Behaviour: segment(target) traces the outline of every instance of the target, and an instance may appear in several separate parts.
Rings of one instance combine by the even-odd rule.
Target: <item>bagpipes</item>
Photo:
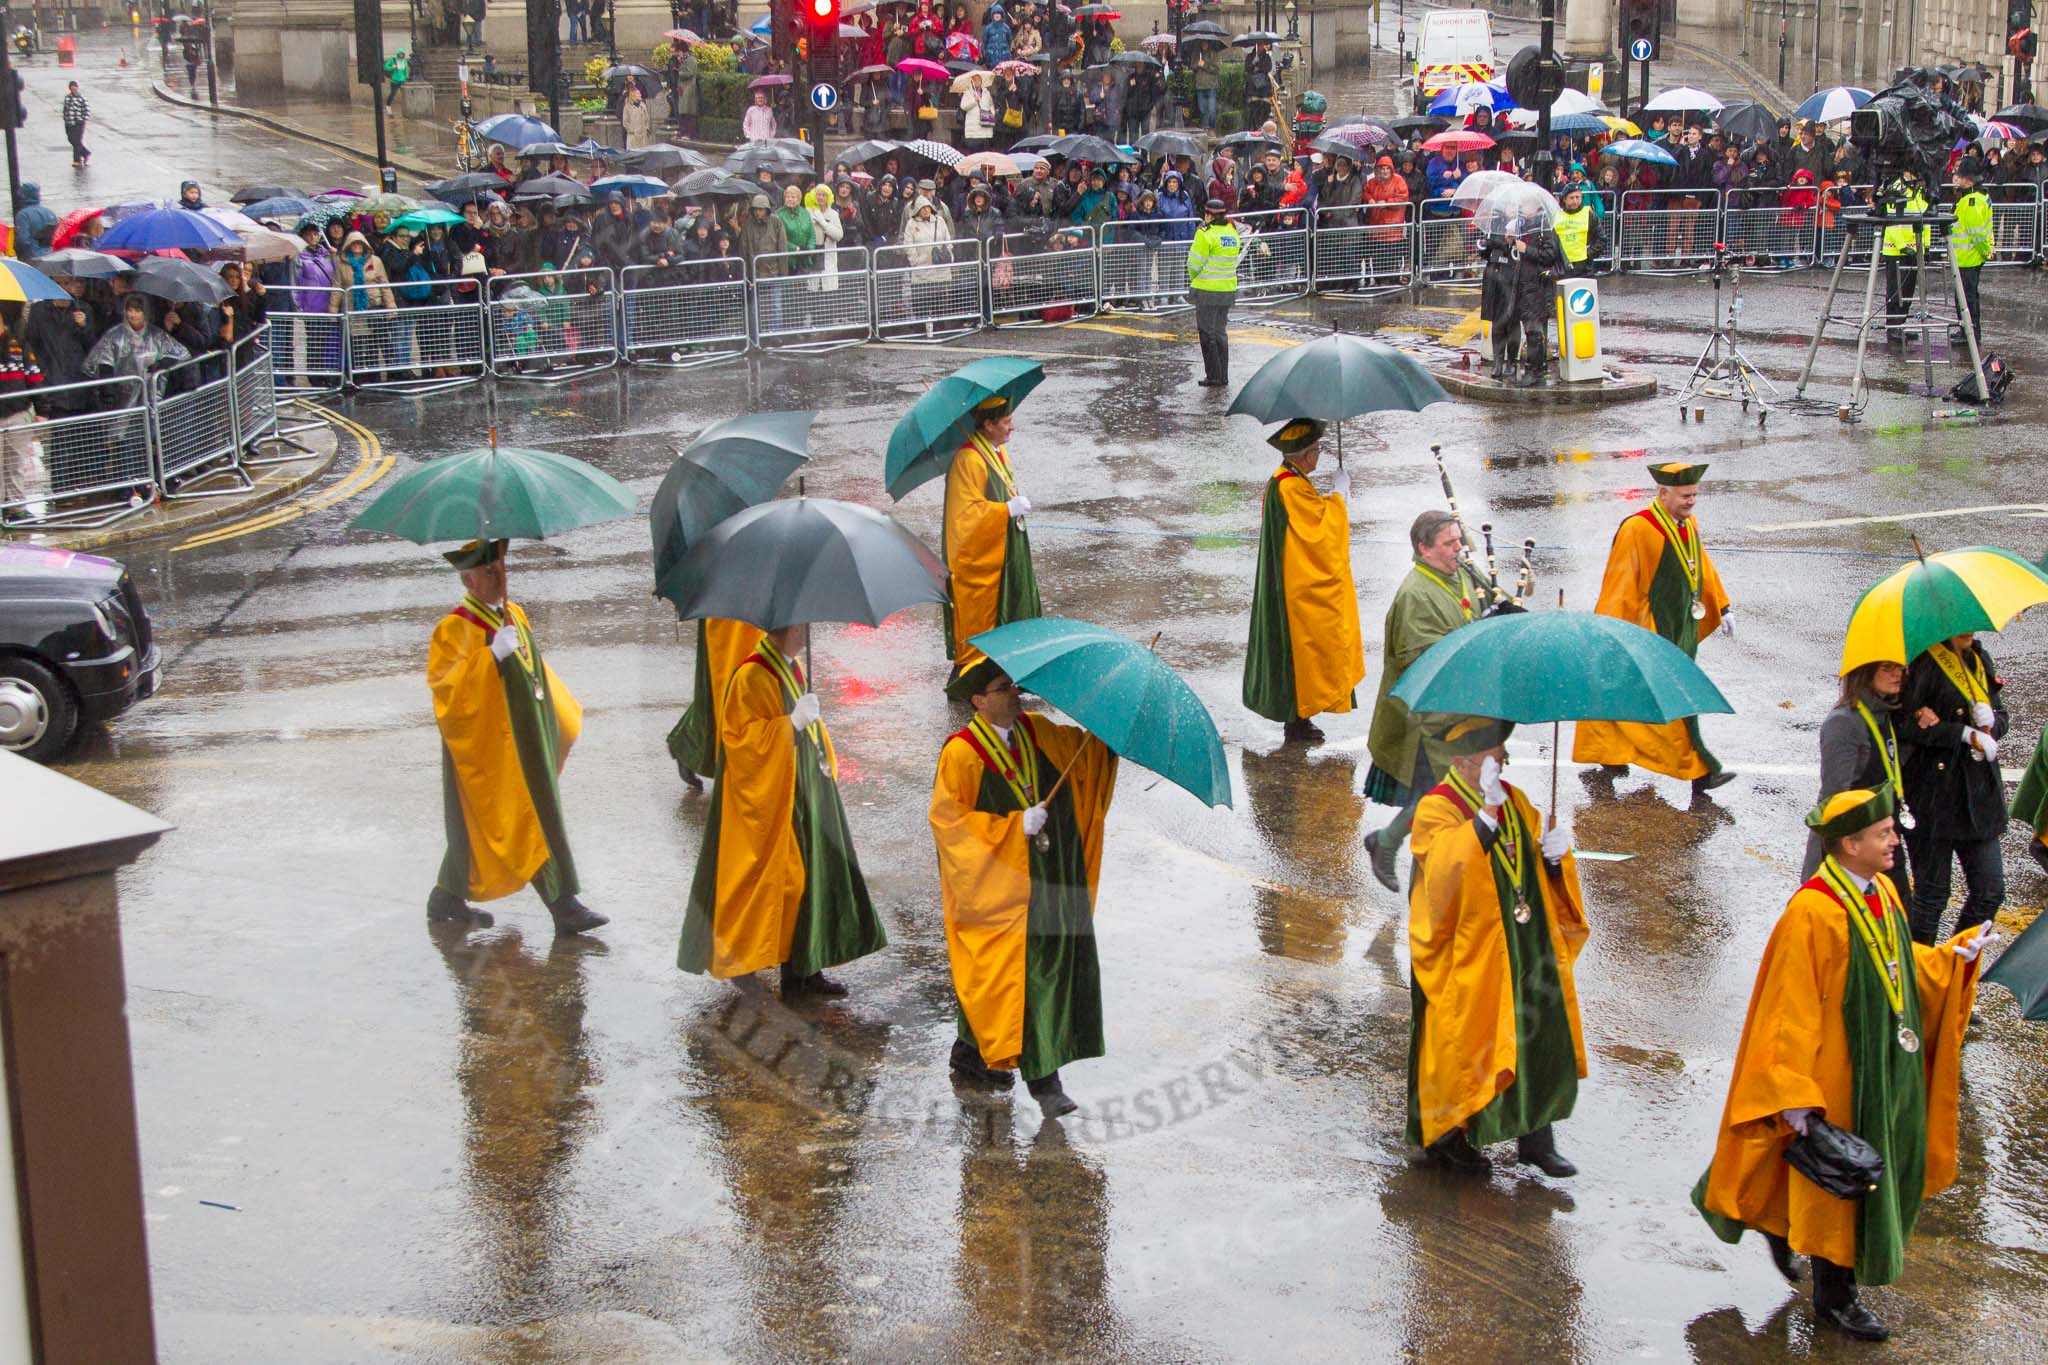
[[[1436,461],[1445,498],[1461,539],[1459,565],[1477,586],[1485,604],[1482,614],[1487,616],[1525,611],[1534,591],[1533,551],[1536,545],[1532,537],[1524,539],[1517,579],[1512,592],[1502,587],[1498,575],[1492,523],[1481,523],[1480,531],[1483,541],[1483,569],[1475,554],[1475,543],[1462,518],[1440,444],[1432,443],[1431,452]]]

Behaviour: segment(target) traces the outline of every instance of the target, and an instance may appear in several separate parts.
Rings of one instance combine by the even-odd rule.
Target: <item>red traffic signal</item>
[[[806,0],[806,13],[809,24],[814,28],[827,25],[835,26],[839,23],[841,5],[840,0]]]

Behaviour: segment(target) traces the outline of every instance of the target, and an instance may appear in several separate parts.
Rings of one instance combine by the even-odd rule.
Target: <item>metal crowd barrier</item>
[[[1095,229],[1087,225],[1055,228],[1041,237],[1036,234],[1004,234],[1002,254],[986,262],[992,324],[998,328],[1052,326],[1093,316],[1099,311],[1101,296],[1097,265]]]
[[[160,490],[165,500],[219,496],[245,491],[253,483],[242,464],[235,408],[234,376],[222,371],[227,359],[222,353],[208,352],[151,373],[156,395],[148,405]],[[215,485],[215,477],[227,475],[227,484]]]
[[[692,368],[743,357],[750,344],[748,286],[743,276],[734,279],[689,281],[695,263],[665,270],[650,266],[631,266],[621,274],[621,354],[626,363]]]
[[[1728,191],[1722,217],[1721,238],[1732,254],[1749,262],[1749,269],[1761,271],[1802,269],[1815,265],[1819,216],[1819,188],[1813,190],[1815,203],[1799,208],[1782,202],[1783,190],[1776,188]]]
[[[1434,283],[1478,283],[1484,268],[1479,239],[1469,216],[1453,207],[1449,197],[1423,201],[1419,223],[1417,245],[1419,275],[1424,281]]]
[[[1360,205],[1318,209],[1315,221],[1311,286],[1319,294],[1352,298],[1376,297],[1400,291],[1413,281],[1416,236],[1413,205],[1404,202],[1398,205]],[[1385,216],[1398,213],[1398,222],[1367,222],[1368,216],[1375,213]]]
[[[1992,224],[1994,255],[1985,263],[1990,266],[2025,265],[2035,260],[2040,250],[2041,199],[2039,186],[2014,184],[1992,187]]]
[[[1257,306],[1305,296],[1310,286],[1310,250],[1308,216],[1304,208],[1234,214],[1232,220],[1240,229],[1242,246],[1239,258],[1237,302]]]
[[[1187,256],[1200,220],[1190,218],[1149,220],[1142,225],[1154,233],[1185,232],[1182,238],[1140,235],[1137,222],[1111,222],[1103,225],[1101,241],[1097,249],[1100,278],[1100,301],[1104,306],[1120,308],[1133,307],[1147,311],[1178,311],[1191,308],[1187,286]]]
[[[1617,259],[1620,270],[1643,274],[1688,272],[1711,263],[1719,233],[1720,192],[1712,190],[1653,190],[1625,192],[1620,210]]]
[[[837,251],[835,275],[826,276],[818,252],[761,253],[750,265],[754,337],[763,350],[820,353],[862,343],[874,334],[874,304],[868,282],[869,254],[866,248],[841,248]],[[782,268],[783,273],[760,273],[763,261]]]
[[[348,376],[343,343],[344,316],[333,312],[307,313],[270,309],[266,323],[271,329],[271,362],[278,384],[299,395],[310,397],[339,393],[346,385]]]
[[[1847,249],[1851,265],[1868,263],[1874,235],[1859,224],[1852,233],[1851,226],[1842,220],[1847,211],[1869,206],[1874,185],[1852,185],[1834,190],[1836,204],[1830,208],[1829,187],[1823,187],[1817,239],[1817,257],[1819,265],[1830,266]]]
[[[145,384],[140,376],[129,375],[40,389],[33,399],[44,420],[30,421],[26,413],[0,420],[0,525],[57,525],[88,528],[110,524],[143,509],[153,500],[157,479]],[[60,501],[74,505],[54,507]]]
[[[617,299],[616,277],[609,268],[596,268],[497,276],[488,280],[486,306],[489,321],[488,364],[491,373],[500,377],[535,378],[554,381],[569,379],[616,363],[620,353],[616,335]]]
[[[984,323],[983,258],[979,240],[957,239],[930,247],[883,246],[874,251],[872,273],[874,332],[877,338],[938,343],[976,332]],[[920,253],[928,259],[918,263]]]

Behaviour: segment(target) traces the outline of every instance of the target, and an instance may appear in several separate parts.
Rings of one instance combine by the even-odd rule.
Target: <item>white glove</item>
[[[1485,804],[1490,807],[1504,806],[1507,799],[1505,789],[1501,780],[1502,766],[1496,758],[1489,756],[1482,761],[1480,794]]]
[[[520,642],[517,627],[509,623],[500,627],[492,636],[490,642],[490,649],[495,658],[500,661],[510,657],[517,652]]]
[[[1806,1134],[1809,1118],[1817,1111],[1812,1108],[1794,1108],[1781,1111],[1781,1116],[1789,1126],[1802,1136]]]
[[[1984,949],[1996,942],[1999,937],[1995,924],[1987,921],[1982,926],[1979,931],[1968,938],[1955,943],[1952,948],[1955,958],[1966,963],[1976,961]]]
[[[820,718],[820,703],[815,693],[806,692],[794,702],[789,718],[794,730],[801,733]]]
[[[1986,731],[1970,727],[1966,732],[1967,740],[1981,755],[1984,760],[1989,761],[1996,759],[1998,752],[1998,744],[1995,738]]]
[[[1028,498],[1021,494],[1008,500],[1006,506],[1010,519],[1021,520],[1026,519],[1032,510],[1032,506]]]
[[[1995,714],[1992,707],[1986,702],[1973,703],[1973,721],[1976,727],[1987,730],[1995,724]]]
[[[1043,805],[1033,805],[1024,809],[1021,814],[1024,833],[1029,837],[1035,837],[1045,828],[1048,816],[1047,808]]]
[[[1347,470],[1340,468],[1335,473],[1332,480],[1332,494],[1348,500],[1351,489],[1351,480]]]
[[[1541,838],[1541,846],[1544,859],[1548,862],[1558,863],[1573,848],[1570,830],[1563,826],[1556,826],[1546,831]]]

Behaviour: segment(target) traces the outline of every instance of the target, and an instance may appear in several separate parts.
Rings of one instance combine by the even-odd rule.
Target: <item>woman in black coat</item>
[[[1956,924],[1957,933],[1988,920],[2003,903],[2005,888],[2000,837],[2008,821],[2003,776],[1997,759],[1999,739],[2006,733],[2009,720],[2001,699],[2002,683],[1985,648],[1968,633],[1932,646],[1909,666],[1900,706],[1901,775],[1913,825],[1904,831],[1913,872],[1912,935],[1917,943],[1939,942],[1939,924],[1950,895],[1952,862],[1961,862],[1968,892]]]

